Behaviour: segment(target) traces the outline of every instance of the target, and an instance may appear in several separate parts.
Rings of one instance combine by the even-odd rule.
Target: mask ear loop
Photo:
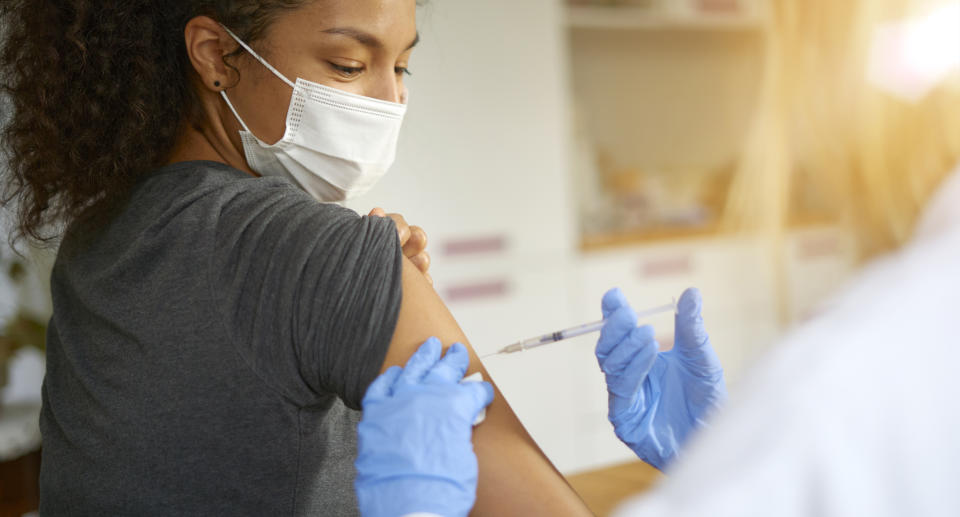
[[[296,85],[277,70],[259,55],[250,47],[240,39],[229,29],[221,24],[219,25],[242,47],[263,65],[275,75],[282,80],[292,88],[296,88]]]
[[[233,33],[231,30],[222,24],[219,25],[245,50],[276,76],[287,84],[292,88],[296,88],[296,85],[277,70],[265,60],[250,47]],[[221,90],[220,93],[225,102],[246,132],[253,134],[246,125],[229,99],[224,90]]]
[[[241,125],[245,131],[251,134],[252,133],[241,118],[229,99],[226,94],[224,89],[219,92],[229,108]]]

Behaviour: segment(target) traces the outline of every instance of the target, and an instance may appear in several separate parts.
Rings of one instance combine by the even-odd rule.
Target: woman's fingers
[[[413,256],[406,255],[411,261],[421,272],[426,274],[429,268],[431,261],[431,257],[429,253],[424,250]]]
[[[397,228],[400,243],[402,247],[406,246],[411,236],[411,232],[410,227],[403,216],[401,214],[391,213],[386,215],[393,220]]]
[[[403,252],[420,271],[426,275],[431,263],[431,256],[426,250],[428,239],[425,231],[420,226],[410,226],[410,237],[403,246]],[[432,278],[428,278],[432,285]]]
[[[421,253],[426,249],[428,240],[426,232],[420,226],[409,226],[410,234],[408,240],[403,245],[403,251],[405,256],[412,257]]]
[[[393,220],[397,228],[399,241],[402,248],[403,255],[412,261],[419,270],[426,275],[431,263],[431,258],[429,254],[426,250],[428,240],[426,232],[421,227],[409,225],[401,214],[392,213],[387,215],[382,208],[377,207],[370,212],[369,216],[374,217],[388,217]],[[429,282],[432,284],[432,279],[427,274]]]

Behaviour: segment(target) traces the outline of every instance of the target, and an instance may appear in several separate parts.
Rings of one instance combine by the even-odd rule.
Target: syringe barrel
[[[604,324],[605,320],[602,320],[585,324],[579,326],[566,329],[557,333],[561,335],[561,339],[566,339],[594,332],[601,330]]]
[[[599,331],[603,328],[604,320],[593,322],[527,339],[507,346],[502,349],[497,353],[512,353],[553,343],[570,338],[590,333]],[[637,313],[638,318],[645,318],[663,312],[676,310],[675,302],[673,303],[648,309]]]
[[[499,353],[513,353],[523,351],[525,348],[522,342],[518,342],[503,348]]]

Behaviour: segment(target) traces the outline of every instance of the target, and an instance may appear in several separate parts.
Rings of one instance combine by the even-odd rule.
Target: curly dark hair
[[[227,26],[245,41],[257,42],[276,15],[313,0],[3,0],[0,10],[0,84],[3,130],[0,136],[0,165],[5,160],[3,206],[17,215],[13,240],[25,237],[39,245],[54,242],[66,226],[76,222],[105,220],[121,206],[140,177],[167,161],[182,124],[199,125],[199,100],[191,85],[195,74],[186,53],[183,31],[189,19],[206,14]]]

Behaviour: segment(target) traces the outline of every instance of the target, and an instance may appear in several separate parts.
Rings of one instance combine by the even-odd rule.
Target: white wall
[[[368,196],[349,205],[361,211],[380,203],[389,211],[401,211],[412,222],[427,227],[435,245],[449,239],[501,233],[519,237],[508,242],[511,254],[524,255],[569,251],[572,246],[573,213],[562,209],[570,196],[564,181],[568,130],[566,92],[558,3],[554,0],[485,0],[480,2],[464,0],[433,0],[418,12],[422,40],[411,61],[413,76],[408,78],[410,109],[403,129],[397,163],[388,176]],[[553,220],[558,224],[543,225],[544,218]],[[526,232],[534,226],[536,239]]]
[[[480,354],[527,337],[600,318],[600,295],[610,287],[621,285],[637,307],[664,303],[688,286],[700,286],[705,298],[705,318],[719,354],[733,380],[753,355],[773,340],[779,330],[772,286],[774,270],[762,245],[745,239],[711,238],[645,245],[587,254],[577,251],[577,217],[570,177],[571,103],[568,44],[561,0],[433,0],[420,13],[421,44],[412,58],[411,99],[396,166],[370,194],[347,205],[364,214],[376,205],[405,215],[408,221],[428,230],[435,286]],[[579,84],[578,88],[609,88],[618,95],[647,95],[620,116],[608,114],[625,127],[642,127],[633,147],[656,166],[680,157],[705,167],[732,156],[732,139],[745,122],[752,70],[734,70],[728,84],[703,84],[703,91],[685,92],[697,100],[682,114],[662,108],[673,84],[691,81],[691,73],[705,82],[733,58],[723,52],[701,70],[672,66],[670,59],[704,59],[700,51],[711,46],[711,36],[696,37],[686,43],[663,36],[639,36],[629,47],[647,60],[611,79],[598,72],[597,81],[630,80],[622,84]],[[485,359],[485,365],[528,430],[561,472],[574,472],[634,458],[617,440],[607,420],[604,381],[592,353],[596,336],[586,336],[545,349]],[[576,54],[573,63],[604,59],[604,48],[616,42],[600,37],[599,45]],[[735,53],[756,43],[747,36],[727,34]],[[673,338],[670,316],[653,321],[666,342]],[[642,47],[657,41],[676,46],[667,57]],[[717,107],[718,97],[743,86],[745,93]],[[737,115],[703,122],[705,109]],[[695,141],[681,152],[673,145],[687,135]],[[480,249],[469,253],[449,252],[456,247]],[[615,102],[594,110],[616,110]]]
[[[429,234],[435,284],[473,345],[483,354],[520,338],[572,324],[570,290],[576,224],[568,178],[569,123],[565,44],[559,0],[433,0],[418,13],[422,41],[411,62],[410,105],[395,168],[369,195],[348,205],[362,213],[377,205],[404,214],[409,222],[423,226]],[[565,355],[553,353],[486,361],[490,372],[529,431],[562,470],[576,469],[575,435],[563,430],[573,428],[569,406],[578,389],[568,381],[584,365],[571,363]],[[494,251],[462,254],[445,252],[448,246],[478,241],[493,243]],[[596,371],[595,361],[585,366]]]

